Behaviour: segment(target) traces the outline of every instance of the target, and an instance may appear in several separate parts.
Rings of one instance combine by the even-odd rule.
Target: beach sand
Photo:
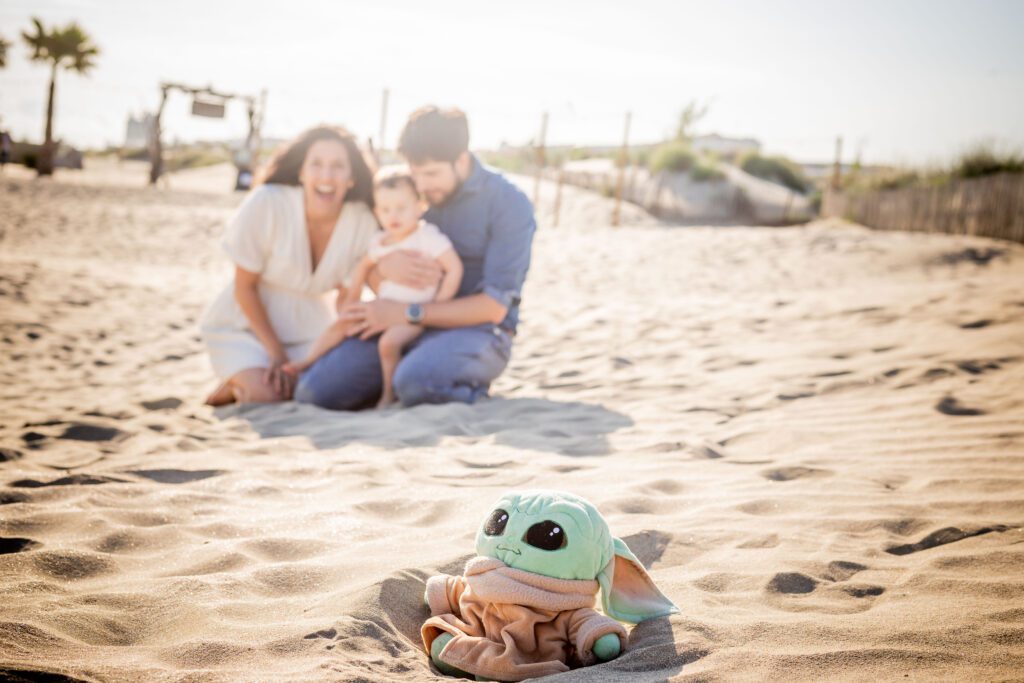
[[[42,182],[9,171],[0,181],[0,678],[46,672],[95,681],[439,681],[420,645],[423,581],[439,571],[457,573],[472,552],[475,530],[501,492],[517,488],[560,488],[592,499],[682,613],[634,627],[626,653],[610,663],[554,677],[560,681],[762,680],[1024,680],[1024,247],[977,238],[882,232],[834,221],[787,228],[666,228],[630,208],[623,228],[608,227],[608,200],[568,190],[559,229],[550,227],[552,187],[546,185],[514,359],[487,401],[345,415],[296,404],[211,410],[200,403],[214,381],[195,328],[199,314],[230,273],[216,242],[240,197],[212,184],[158,190],[118,185],[114,171],[91,183],[89,171]]]

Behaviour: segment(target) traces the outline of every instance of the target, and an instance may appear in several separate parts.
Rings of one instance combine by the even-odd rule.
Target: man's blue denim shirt
[[[498,326],[514,334],[518,321],[521,292],[530,262],[532,241],[536,226],[532,204],[524,193],[501,175],[484,167],[474,156],[470,175],[444,204],[430,207],[424,216],[425,220],[435,224],[451,241],[464,266],[464,273],[457,295],[461,297],[479,293],[485,293],[508,308],[507,316]]]

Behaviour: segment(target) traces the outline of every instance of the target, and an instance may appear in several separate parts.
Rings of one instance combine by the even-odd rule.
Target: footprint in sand
[[[8,486],[19,488],[36,488],[58,486],[99,485],[113,483],[130,483],[129,480],[112,477],[91,475],[82,473],[62,477],[55,480],[47,481],[41,481],[33,479],[24,479],[11,482]]]
[[[970,247],[960,251],[950,252],[937,257],[933,261],[946,265],[955,265],[963,262],[967,262],[983,266],[987,265],[992,259],[1006,255],[1006,249],[992,248],[986,248],[982,249]]]
[[[31,497],[23,492],[13,491],[0,491],[0,505],[5,505],[30,501]]]
[[[955,363],[959,369],[969,374],[976,375],[982,374],[990,370],[1000,369],[1002,366],[997,361],[985,361],[967,360]]]
[[[305,635],[303,639],[317,639],[315,638],[334,639],[337,635],[337,630],[333,628],[324,629]]]
[[[854,562],[838,560],[830,562],[822,577],[828,580],[835,582],[845,581],[857,573],[867,569],[867,566]]]
[[[159,469],[155,470],[135,470],[129,471],[126,473],[134,475],[160,483],[171,484],[182,484],[217,476],[225,472],[222,470],[195,470],[195,471],[171,469]]]
[[[27,444],[35,444],[46,439],[46,435],[33,431],[22,433],[21,437],[23,441]]]
[[[776,574],[769,582],[766,588],[771,592],[786,594],[805,594],[814,591],[818,584],[816,580],[804,574],[784,572]]]
[[[27,551],[39,546],[39,543],[28,538],[12,537],[4,538],[0,537],[0,555]]]
[[[175,409],[183,405],[183,401],[176,397],[167,397],[162,399],[147,401],[143,401],[139,404],[147,410],[151,411],[162,410],[168,410]]]
[[[936,410],[944,414],[952,416],[976,416],[986,414],[983,410],[962,405],[957,399],[951,396],[947,396],[938,402],[935,407]]]
[[[793,392],[789,393],[783,393],[776,396],[777,399],[785,401],[798,400],[798,399],[807,398],[815,396],[815,392]]]
[[[1009,527],[1005,525],[996,525],[978,528],[971,530],[965,530],[955,527],[945,527],[929,534],[919,541],[915,543],[892,546],[884,550],[888,553],[899,556],[906,555],[926,550],[965,539],[994,532],[1005,532]]]
[[[92,442],[109,441],[113,440],[126,434],[124,432],[116,428],[84,423],[76,423],[68,427],[58,438],[60,439]]]
[[[7,462],[20,459],[24,456],[20,451],[10,448],[0,448],[0,462]]]
[[[834,473],[828,470],[808,467],[796,466],[792,467],[783,467],[766,470],[761,473],[762,476],[773,481],[782,482],[805,478],[813,478],[829,476]]]
[[[853,585],[849,586],[844,586],[842,590],[847,594],[853,597],[858,598],[871,597],[880,595],[885,592],[885,588],[880,586],[872,585]]]

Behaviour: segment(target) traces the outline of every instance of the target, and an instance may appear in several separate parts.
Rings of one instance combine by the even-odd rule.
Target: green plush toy
[[[425,598],[433,616],[422,627],[424,646],[439,670],[450,675],[474,675],[479,679],[514,681],[566,671],[573,665],[587,665],[619,656],[627,634],[620,621],[633,623],[678,612],[674,604],[657,589],[650,577],[623,541],[611,535],[607,523],[593,505],[576,495],[555,491],[510,492],[498,500],[476,535],[477,556],[467,563],[463,576],[435,576],[428,579]],[[599,589],[604,615],[593,610]]]

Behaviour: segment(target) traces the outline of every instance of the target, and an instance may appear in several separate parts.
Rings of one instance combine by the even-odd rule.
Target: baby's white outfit
[[[419,225],[416,230],[399,242],[384,244],[387,233],[383,231],[375,233],[372,237],[367,254],[375,264],[385,255],[396,250],[415,250],[435,259],[453,246],[449,238],[439,231],[439,227],[420,219]],[[437,292],[438,286],[416,289],[388,280],[382,280],[378,293],[379,298],[406,303],[425,303],[433,300]]]

